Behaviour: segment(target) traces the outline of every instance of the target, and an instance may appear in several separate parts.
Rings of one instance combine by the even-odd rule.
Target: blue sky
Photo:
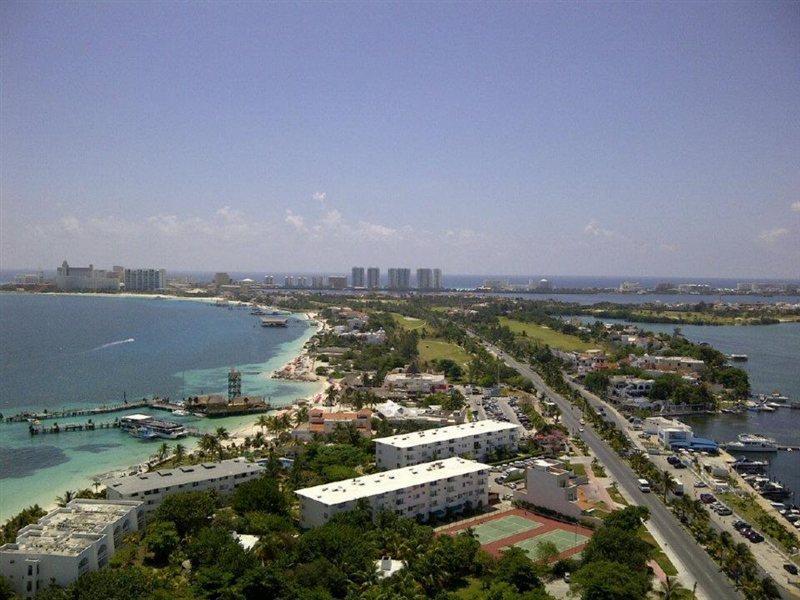
[[[172,269],[345,271],[353,264],[440,266],[450,273],[800,277],[800,3],[547,4],[543,3],[266,4],[248,3],[61,3],[5,2],[0,7],[2,64],[0,253],[3,267],[53,267],[60,262],[162,266]]]

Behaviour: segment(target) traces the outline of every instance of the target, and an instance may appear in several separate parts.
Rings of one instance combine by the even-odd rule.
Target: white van
[[[651,490],[649,482],[645,479],[638,479],[637,481],[639,489],[644,493],[650,493]]]

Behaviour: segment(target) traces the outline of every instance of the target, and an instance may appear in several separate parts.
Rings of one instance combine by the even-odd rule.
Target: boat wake
[[[124,344],[133,343],[135,340],[135,338],[127,338],[127,339],[110,342],[97,347],[90,351],[97,351],[111,347]]]

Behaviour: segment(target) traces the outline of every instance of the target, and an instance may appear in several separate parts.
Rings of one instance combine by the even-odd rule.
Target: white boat
[[[739,434],[736,441],[725,444],[724,448],[729,451],[738,452],[777,452],[778,449],[774,439],[752,434]]]
[[[743,362],[747,361],[749,357],[745,354],[730,354],[728,358],[732,361]]]
[[[172,414],[178,416],[189,416],[192,414],[188,411],[183,409],[176,409],[172,411]]]

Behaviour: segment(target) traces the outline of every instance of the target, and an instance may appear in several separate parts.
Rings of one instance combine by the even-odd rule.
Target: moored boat
[[[736,442],[729,442],[723,445],[726,450],[736,452],[777,452],[778,449],[774,439],[752,434],[738,434]]]

